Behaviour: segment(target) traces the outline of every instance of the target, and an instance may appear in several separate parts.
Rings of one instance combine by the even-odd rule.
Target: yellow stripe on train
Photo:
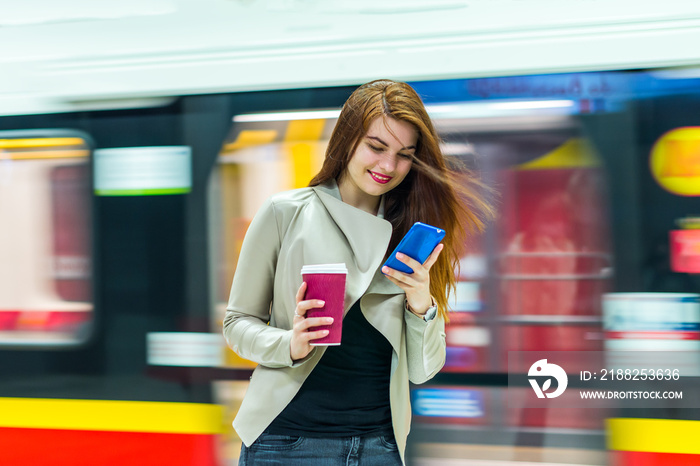
[[[607,420],[608,440],[608,446],[610,450],[639,452],[700,454],[700,421],[683,420],[650,419],[632,418],[615,418]]]
[[[76,137],[66,137],[52,138],[49,137],[45,138],[10,139],[0,139],[0,148],[5,149],[21,149],[47,147],[70,146],[83,146],[87,143],[84,139]]]
[[[0,427],[107,431],[206,434],[217,434],[223,432],[223,408],[216,404],[103,400],[53,399],[18,398],[0,398]]]

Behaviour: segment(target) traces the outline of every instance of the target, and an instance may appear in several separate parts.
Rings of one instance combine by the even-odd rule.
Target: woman
[[[230,347],[242,357],[259,363],[233,425],[243,442],[239,464],[295,464],[314,465],[351,464],[402,465],[410,421],[409,381],[421,384],[435,375],[444,364],[448,289],[455,286],[454,270],[463,254],[466,235],[484,229],[477,212],[490,215],[491,209],[473,189],[475,181],[449,169],[440,151],[438,136],[418,95],[408,84],[379,79],[359,87],[345,103],[331,137],[323,167],[309,187],[277,194],[266,201],[249,227],[241,251],[224,322],[224,334]],[[311,346],[309,342],[327,333],[308,329],[329,322],[320,318],[306,318],[306,312],[324,303],[304,299],[306,287],[299,272],[304,264],[342,263],[348,267],[342,345],[333,347]],[[415,271],[409,275],[380,266],[416,220],[446,229],[446,235],[423,265],[407,257],[397,257]]]

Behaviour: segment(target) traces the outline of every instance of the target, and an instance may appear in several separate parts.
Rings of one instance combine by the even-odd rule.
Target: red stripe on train
[[[609,331],[605,333],[605,338],[610,340],[623,339],[653,339],[676,340],[700,340],[700,332],[696,331]]]
[[[610,451],[611,466],[667,466],[671,465],[676,466],[700,466],[700,455],[691,454],[671,453],[620,451]]]
[[[216,451],[217,447],[217,436],[209,434],[186,434],[96,431],[16,428],[0,428],[0,464],[18,466],[122,466],[127,464],[157,466],[215,466],[219,464]]]

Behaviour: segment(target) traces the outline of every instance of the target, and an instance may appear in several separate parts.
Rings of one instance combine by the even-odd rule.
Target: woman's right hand
[[[295,315],[293,321],[292,337],[290,346],[291,358],[294,361],[304,358],[311,352],[314,347],[309,344],[310,341],[324,337],[328,334],[328,330],[323,330],[309,331],[309,328],[324,325],[328,325],[333,322],[333,318],[329,317],[307,318],[306,314],[309,309],[324,307],[325,302],[321,300],[303,300],[307,286],[303,281],[296,295],[296,302]]]

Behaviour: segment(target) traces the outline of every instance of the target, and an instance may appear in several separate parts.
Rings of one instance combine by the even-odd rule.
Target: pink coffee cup
[[[326,329],[330,331],[325,337],[311,341],[310,345],[323,346],[333,346],[341,344],[342,332],[342,326],[347,269],[344,263],[330,264],[307,265],[303,266],[301,272],[304,281],[307,285],[305,300],[318,299],[325,301],[325,305],[320,308],[314,308],[307,311],[306,317],[333,317],[334,321],[331,325],[325,325],[311,328],[308,330],[313,331]]]

